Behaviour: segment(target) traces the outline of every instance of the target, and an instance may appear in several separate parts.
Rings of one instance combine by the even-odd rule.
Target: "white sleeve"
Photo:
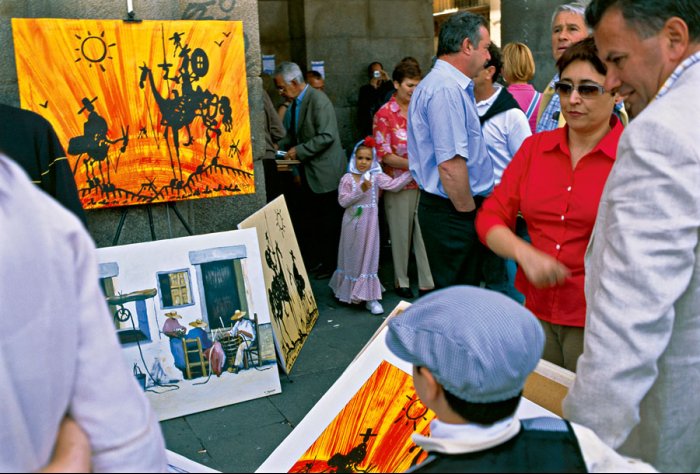
[[[578,440],[581,450],[588,472],[595,473],[643,472],[648,473],[658,472],[651,465],[639,460],[622,456],[606,445],[602,441],[593,431],[583,426],[574,423],[570,423]]]
[[[507,141],[508,150],[511,157],[518,151],[525,139],[532,135],[531,129],[526,115],[519,109],[512,109],[507,111],[508,128]]]
[[[73,243],[76,273],[82,277],[78,279],[82,287],[77,290],[80,306],[76,380],[69,410],[71,415],[86,432],[91,442],[93,468],[94,472],[164,472],[167,468],[165,448],[159,425],[151,406],[127,365],[122,354],[105,300],[98,284],[97,264],[93,244],[85,233],[75,233]]]

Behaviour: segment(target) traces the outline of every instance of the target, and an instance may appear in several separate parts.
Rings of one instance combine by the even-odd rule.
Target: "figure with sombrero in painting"
[[[205,357],[209,362],[212,371],[219,377],[221,373],[226,360],[225,354],[221,345],[218,341],[212,341],[206,331],[208,324],[201,319],[197,319],[194,321],[188,324],[194,328],[189,330],[186,337],[188,339],[200,339],[201,347]]]
[[[182,319],[181,315],[180,315],[175,311],[172,311],[165,313],[167,319],[164,324],[162,330],[163,334],[171,338],[182,338],[187,332],[186,328],[179,323],[178,319]]]
[[[174,365],[184,373],[185,367],[184,351],[181,340],[186,334],[186,328],[179,323],[178,319],[183,319],[176,311],[172,311],[165,313],[166,319],[161,332],[169,338],[171,352],[174,360]]]
[[[234,363],[234,371],[237,372],[243,368],[243,360],[245,352],[255,340],[256,334],[254,324],[246,317],[246,311],[236,310],[231,318],[234,324],[230,332],[231,336],[235,338],[238,337],[242,340],[236,352]]]

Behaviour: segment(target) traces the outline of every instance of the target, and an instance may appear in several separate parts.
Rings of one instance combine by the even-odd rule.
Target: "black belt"
[[[420,202],[429,206],[433,205],[434,206],[446,207],[463,217],[470,220],[474,220],[477,212],[486,198],[483,196],[473,196],[474,201],[476,206],[474,210],[465,212],[457,210],[450,199],[421,190],[420,193]]]

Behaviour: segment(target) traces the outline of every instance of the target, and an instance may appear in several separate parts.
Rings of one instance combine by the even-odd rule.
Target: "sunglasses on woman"
[[[581,97],[585,99],[597,98],[607,92],[602,85],[594,84],[580,84],[576,86],[568,82],[560,81],[555,83],[554,88],[557,93],[562,97],[569,97],[575,89]]]

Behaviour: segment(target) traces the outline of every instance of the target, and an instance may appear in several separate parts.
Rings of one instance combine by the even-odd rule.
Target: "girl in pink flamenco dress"
[[[355,304],[365,302],[368,310],[373,314],[378,315],[384,312],[381,302],[383,288],[378,277],[378,273],[380,245],[378,219],[378,202],[380,190],[395,192],[404,188],[413,178],[410,172],[393,179],[384,173],[376,159],[375,144],[373,137],[367,137],[356,145],[349,162],[348,171],[341,179],[339,187],[339,203],[345,210],[343,217],[337,268],[332,277],[329,284],[337,298],[342,302]]]

